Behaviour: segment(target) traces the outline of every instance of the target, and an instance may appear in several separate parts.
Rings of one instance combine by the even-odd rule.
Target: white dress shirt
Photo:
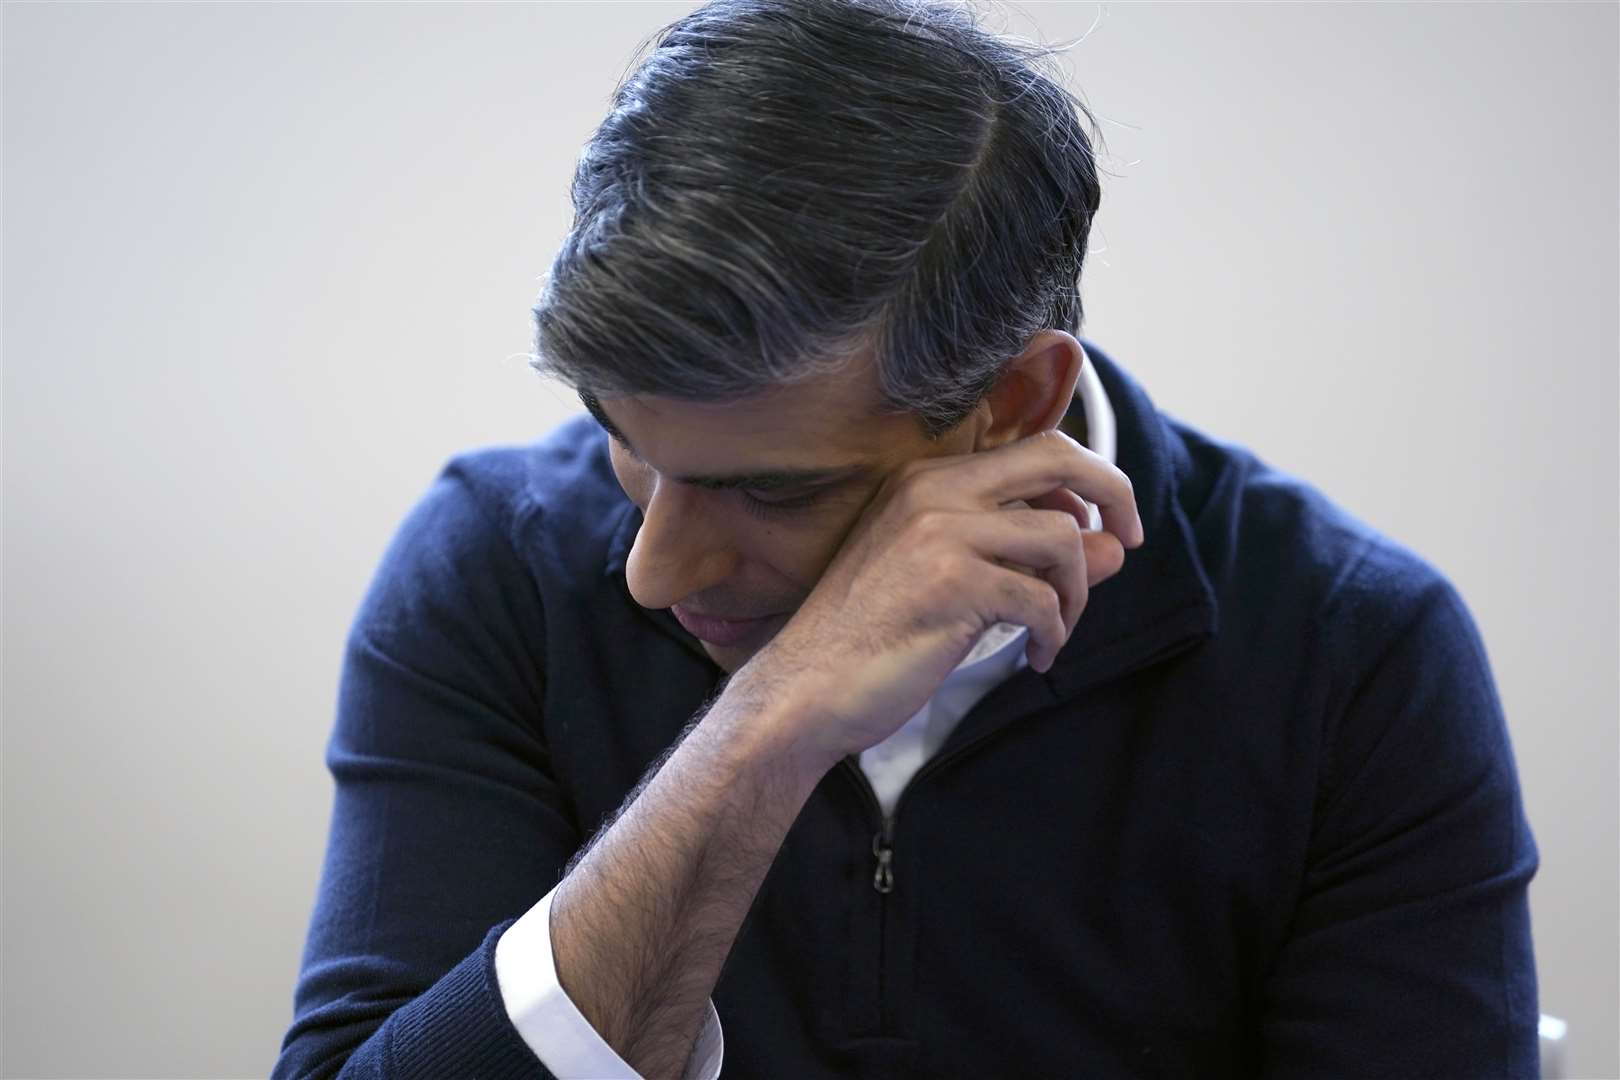
[[[554,888],[513,923],[497,942],[494,961],[498,987],[511,1022],[545,1067],[562,1080],[642,1080],[638,1075],[595,1030],[559,984],[552,952],[549,923]],[[889,737],[859,754],[859,762],[886,815],[892,815],[903,789],[922,764],[935,753],[962,717],[992,688],[1027,665],[1025,627],[1000,622],[991,627],[918,712]],[[1115,459],[1115,420],[1101,382],[1088,359],[1082,366],[1075,391],[1085,413],[1088,448],[1112,463]],[[717,1080],[723,1059],[724,1042],[718,1015],[710,999],[707,1017],[682,1080]],[[1088,502],[1090,529],[1101,528],[1098,508]]]

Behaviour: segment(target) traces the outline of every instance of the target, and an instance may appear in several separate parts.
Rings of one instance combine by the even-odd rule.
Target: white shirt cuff
[[[564,991],[556,971],[550,933],[550,910],[555,887],[504,931],[496,944],[494,963],[498,986],[508,1015],[522,1038],[547,1069],[563,1080],[643,1080],[596,1031]],[[681,1080],[717,1080],[722,1062],[724,1042],[717,1012],[710,998],[707,1018]]]

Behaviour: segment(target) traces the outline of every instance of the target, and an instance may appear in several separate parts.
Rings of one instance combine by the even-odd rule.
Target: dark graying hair
[[[955,427],[982,399],[1005,364],[1040,330],[1054,327],[1078,335],[1082,317],[1078,280],[1100,194],[1092,144],[1078,117],[1096,125],[1086,106],[1041,68],[1056,48],[989,33],[967,5],[905,0],[714,0],[659,30],[645,59],[615,88],[609,113],[581,152],[571,187],[575,219],[535,305],[535,369],[572,385],[586,402],[629,393],[723,402],[840,369],[864,353],[877,361],[882,413],[913,413],[930,439]]]

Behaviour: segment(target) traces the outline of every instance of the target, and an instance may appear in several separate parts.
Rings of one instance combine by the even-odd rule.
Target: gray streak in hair
[[[986,32],[968,7],[922,0],[714,0],[659,30],[654,47],[614,90],[609,113],[583,149],[572,182],[573,224],[535,304],[535,367],[594,397],[642,394],[722,402],[842,369],[862,354],[876,358],[884,413],[913,413],[929,438],[950,430],[978,404],[1006,363],[1042,328],[1078,333],[1083,314],[1077,284],[1100,194],[1092,142],[1078,119],[1092,114],[1041,65],[1058,47],[1044,47]]]

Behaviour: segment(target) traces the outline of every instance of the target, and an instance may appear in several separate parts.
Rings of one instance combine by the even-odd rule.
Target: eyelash
[[[804,509],[814,503],[819,496],[819,491],[787,499],[772,501],[758,499],[744,491],[739,491],[745,510],[756,517],[767,517],[777,514],[783,514]],[[610,432],[611,436],[628,455],[634,458],[634,453],[618,435]]]
[[[811,493],[788,499],[768,502],[754,497],[744,491],[739,493],[742,497],[745,510],[753,515],[763,517],[778,513],[787,513],[808,507],[817,499],[818,493]]]

